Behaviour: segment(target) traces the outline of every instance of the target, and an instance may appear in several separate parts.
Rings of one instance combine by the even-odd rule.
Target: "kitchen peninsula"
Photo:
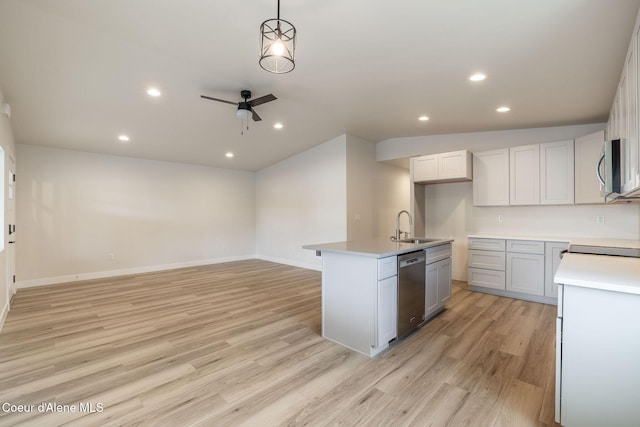
[[[417,238],[394,241],[384,238],[305,245],[305,249],[315,250],[322,258],[322,337],[371,357],[388,348],[390,341],[407,335],[420,324],[442,311],[451,294],[451,239],[435,239]]]

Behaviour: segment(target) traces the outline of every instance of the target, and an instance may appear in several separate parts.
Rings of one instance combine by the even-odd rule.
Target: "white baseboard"
[[[5,321],[8,314],[9,308],[9,304],[7,303],[2,309],[2,310],[0,313],[0,331],[2,331],[4,324]]]
[[[263,255],[255,255],[255,258],[258,259],[277,263],[312,270],[321,271],[321,265],[317,265],[315,264],[302,262],[286,259],[274,257]]]
[[[167,264],[106,271],[87,273],[83,273],[19,281],[16,282],[18,289],[26,288],[79,281],[106,278],[126,275],[147,273],[168,270],[198,266],[253,259],[256,257],[252,255],[243,256],[229,257]]]

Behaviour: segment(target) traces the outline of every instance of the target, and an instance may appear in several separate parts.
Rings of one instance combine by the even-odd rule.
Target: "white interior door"
[[[7,257],[7,283],[9,283],[9,300],[16,292],[15,269],[16,264],[15,259],[16,236],[15,213],[15,159],[10,155],[9,157],[6,190],[7,197],[6,214],[6,226],[8,234]]]

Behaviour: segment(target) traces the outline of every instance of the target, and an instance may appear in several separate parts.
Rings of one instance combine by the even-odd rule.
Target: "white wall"
[[[15,199],[10,199],[7,189],[8,172],[11,168],[12,158],[15,162],[15,143],[10,123],[10,119],[0,113],[0,145],[4,152],[4,164],[1,168],[4,179],[0,181],[4,183],[4,187],[1,192],[4,196],[3,203],[3,221],[0,221],[0,226],[2,230],[3,247],[0,251],[0,330],[1,330],[9,310],[10,299],[13,293],[11,289],[10,269],[8,263],[11,262],[8,252],[12,249],[8,245],[9,237],[7,231],[8,218],[11,218],[15,209]],[[0,90],[0,106],[4,100],[1,88]]]
[[[488,233],[549,237],[603,237],[629,239],[640,239],[640,205],[542,206],[520,207],[473,207],[471,182],[430,185],[425,186],[425,235],[454,238],[453,252],[453,278],[466,281],[466,268],[467,234]],[[465,149],[475,151],[571,139],[601,130],[604,124],[542,128],[404,138],[397,138],[379,143],[377,147],[377,160],[396,159],[407,155],[430,154]],[[596,224],[596,215],[605,216],[605,224]],[[498,223],[497,215],[504,215],[504,223]]]
[[[17,248],[17,273],[19,286],[26,286],[208,263],[253,257],[255,253],[255,182],[253,173],[174,163],[154,161],[18,144],[17,212],[19,225]]]
[[[257,205],[257,253],[260,258],[305,267],[319,269],[321,262],[312,251],[301,249],[303,245],[392,235],[395,229],[395,218],[398,211],[409,207],[409,170],[377,162],[375,158],[375,144],[352,135],[343,135],[258,172],[256,177]]]
[[[372,179],[375,175],[376,162],[375,157],[375,144],[351,135],[346,135],[347,175],[347,240],[358,240],[372,237],[375,232],[375,218],[376,212],[374,203],[375,183]]]
[[[365,239],[373,237],[388,237],[394,234],[396,226],[396,215],[400,210],[409,209],[409,188],[410,179],[408,170],[376,161],[376,144],[351,135],[347,135],[347,187],[348,223],[347,228],[348,240]],[[401,219],[406,222],[406,216]],[[408,226],[402,230],[409,230]]]
[[[302,245],[347,240],[347,192],[346,181],[347,171],[346,148],[346,135],[343,135],[262,170],[256,174],[256,207],[257,253],[260,258],[316,269],[320,269],[320,260],[313,251],[302,249]]]
[[[394,166],[381,163],[377,163],[375,179],[374,208],[375,215],[374,216],[375,225],[374,230],[374,236],[386,238],[395,235],[396,225],[396,218],[399,211],[404,210],[410,211],[410,179],[409,170]],[[406,215],[401,215],[401,230],[411,230]]]

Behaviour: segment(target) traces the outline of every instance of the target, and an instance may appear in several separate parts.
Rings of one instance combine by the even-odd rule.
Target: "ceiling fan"
[[[245,101],[234,102],[202,95],[201,98],[230,104],[237,105],[237,116],[242,120],[247,120],[251,117],[255,121],[262,121],[261,117],[253,110],[253,107],[278,99],[273,94],[269,94],[261,97],[250,100],[251,96],[251,91],[247,90],[241,90],[241,96]]]

